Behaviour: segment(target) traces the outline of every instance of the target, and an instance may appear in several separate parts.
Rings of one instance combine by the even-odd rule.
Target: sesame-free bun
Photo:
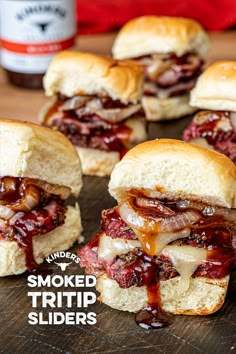
[[[79,157],[75,149],[69,140],[62,134],[52,130],[29,122],[25,122],[10,120],[6,120],[0,119],[0,150],[1,154],[0,165],[0,176],[25,177],[41,180],[53,185],[68,187],[73,194],[77,195],[81,189],[82,183],[82,171]]]
[[[213,64],[206,69],[200,76],[197,81],[195,88],[192,90],[190,98],[190,104],[195,107],[206,109],[219,110],[236,111],[236,94],[235,96],[236,88],[236,61],[218,61]]]
[[[193,144],[171,139],[161,139],[142,143],[130,150],[116,166],[111,175],[109,186],[110,194],[119,201],[126,199],[129,193],[139,193],[148,197],[159,198],[180,199],[189,199],[209,204],[232,208],[236,208],[236,167],[230,159],[223,155],[212,150]]]
[[[35,261],[40,265],[46,257],[55,252],[67,250],[78,240],[82,227],[81,228],[80,211],[77,205],[74,209],[74,207],[69,206],[66,215],[65,223],[46,234],[41,235],[37,235],[32,238],[33,246],[33,253]],[[21,274],[27,270],[25,259],[25,253],[23,249],[19,247],[16,241],[9,241],[6,239],[0,241],[0,276],[6,276],[16,274]]]
[[[179,296],[178,287],[180,276],[164,281],[160,281],[160,290],[161,306],[164,311],[175,314],[194,315],[207,315],[216,312],[223,305],[229,281],[229,275],[221,279],[212,279],[200,277],[192,278],[191,277],[189,289]],[[133,286],[129,288],[120,288],[118,284],[115,280],[109,279],[104,275],[97,280],[97,290],[101,293],[100,300],[111,307],[116,309],[125,311],[136,312],[142,309],[147,304],[148,300],[147,290],[145,286],[139,287]]]
[[[75,51],[63,51],[56,55],[50,64],[43,81],[46,95],[51,96],[55,94],[60,93],[68,97],[80,94],[95,95],[103,96],[108,95],[114,100],[118,99],[125,103],[133,102],[134,103],[140,100],[142,94],[143,82],[143,71],[141,67],[133,62],[125,61],[120,61],[107,57],[85,52]]]
[[[181,56],[188,52],[194,52],[202,56],[206,54],[209,48],[209,41],[206,33],[199,23],[193,20],[185,18],[177,17],[142,16],[131,20],[124,25],[118,34],[113,45],[112,51],[114,58],[119,59],[135,58],[136,57],[157,53],[176,53],[177,56]]]
[[[175,119],[194,113],[196,110],[196,108],[189,106],[189,95],[188,95],[183,95],[174,97],[164,98],[161,99],[156,97],[150,96],[143,96],[142,101],[142,105],[145,112],[146,117],[148,121],[159,121]]]

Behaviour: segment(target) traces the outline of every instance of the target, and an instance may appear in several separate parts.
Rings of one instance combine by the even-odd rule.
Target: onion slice
[[[137,105],[129,105],[128,107],[122,108],[103,109],[99,110],[94,110],[94,112],[92,112],[96,114],[105,120],[114,123],[120,122],[129,117],[140,110],[141,109],[141,105],[139,104],[135,104]]]
[[[236,222],[236,209],[224,208],[205,204],[187,200],[181,200],[176,202],[177,207],[181,210],[190,209],[198,210],[200,212],[205,216],[212,216],[221,215],[223,216],[225,220],[229,221]]]
[[[60,110],[63,111],[71,110],[76,109],[77,109],[85,105],[88,101],[92,99],[92,97],[87,95],[81,96],[83,95],[79,95],[68,99],[60,106]]]
[[[26,212],[31,210],[35,208],[39,203],[40,199],[40,192],[35,186],[31,185],[27,185],[25,189],[25,194],[23,198],[22,198],[17,202],[8,206],[15,211],[22,211]]]
[[[0,218],[5,219],[3,220],[7,220],[9,219],[14,215],[14,211],[11,210],[11,208],[5,205],[0,204]]]
[[[176,214],[173,210],[169,208],[162,203],[156,199],[151,199],[143,197],[137,197],[136,200],[136,204],[140,207],[146,208],[150,208],[156,211],[160,216],[167,217],[172,216]]]
[[[169,232],[176,231],[188,227],[197,221],[201,218],[200,212],[193,210],[176,213],[175,215],[168,217],[157,217],[146,215],[139,210],[134,208],[131,201],[127,200],[118,207],[121,218],[132,228],[136,229],[140,232],[150,233]]]
[[[236,131],[236,112],[230,112],[230,118],[231,124],[234,130],[235,133]]]

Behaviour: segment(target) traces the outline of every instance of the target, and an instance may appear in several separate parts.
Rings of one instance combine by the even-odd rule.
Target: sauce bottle
[[[14,84],[26,88],[42,88],[42,78],[47,69],[49,63],[54,55],[58,52],[73,47],[76,31],[76,25],[74,0],[4,0],[0,0],[0,17],[1,49],[1,64],[7,74],[9,81]]]

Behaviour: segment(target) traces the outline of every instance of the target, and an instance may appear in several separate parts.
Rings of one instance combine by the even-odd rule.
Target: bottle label
[[[47,69],[49,63],[54,55],[58,52],[73,47],[76,30],[74,0],[52,0],[48,1],[24,0],[0,0],[0,20],[1,42],[2,47],[1,54],[1,63],[3,67],[9,70],[21,73],[26,73],[33,74],[44,73]]]

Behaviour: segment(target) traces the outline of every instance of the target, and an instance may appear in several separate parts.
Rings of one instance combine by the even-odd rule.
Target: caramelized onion
[[[107,120],[110,122],[116,123],[121,121],[129,117],[140,110],[141,109],[141,105],[139,104],[135,104],[137,105],[129,105],[128,107],[122,108],[104,109],[98,110],[94,110],[93,114],[94,113],[98,115],[105,120]]]
[[[226,221],[236,221],[236,209],[223,208],[215,206],[205,204],[191,201],[187,200],[181,200],[176,202],[177,207],[182,210],[189,209],[194,209],[199,211],[205,216],[207,216],[222,215]]]
[[[141,109],[141,105],[139,104],[134,105],[132,104],[127,106],[123,108],[122,107],[118,108],[107,108],[109,109],[104,108],[102,103],[100,99],[96,97],[90,96],[82,96],[78,95],[66,100],[64,104],[60,106],[60,110],[63,111],[72,110],[72,109],[76,110],[77,115],[81,117],[85,115],[93,114],[97,115],[103,119],[113,123],[119,122],[129,117]]]
[[[36,207],[39,203],[40,199],[40,192],[35,186],[31,185],[27,185],[25,188],[25,192],[24,197],[19,200],[19,201],[15,203],[10,206],[12,210],[17,211],[29,211]]]
[[[0,204],[0,218],[5,219],[3,220],[7,220],[11,218],[14,214],[14,212],[7,206]]]
[[[132,204],[128,199],[126,202],[122,203],[119,207],[119,212],[121,217],[130,227],[146,233],[169,232],[179,230],[187,227],[191,225],[197,221],[201,218],[201,216],[198,211],[193,210],[177,213],[173,216],[167,217],[157,217],[143,214],[140,210],[135,209]]]
[[[236,131],[236,112],[230,112],[230,118],[231,124],[234,130],[235,133]]]
[[[139,207],[150,208],[155,210],[160,216],[167,217],[175,215],[175,212],[156,199],[151,199],[143,197],[139,197],[137,198],[136,199],[136,203]]]
[[[83,106],[90,100],[91,100],[91,96],[85,96],[87,95],[81,96],[83,95],[79,95],[68,99],[60,106],[60,110],[65,111],[70,110],[77,109]]]
[[[3,197],[5,193],[13,192],[16,191],[17,188],[17,184],[15,179],[10,177],[3,177],[5,178],[1,178],[0,187],[0,195],[3,195]]]

